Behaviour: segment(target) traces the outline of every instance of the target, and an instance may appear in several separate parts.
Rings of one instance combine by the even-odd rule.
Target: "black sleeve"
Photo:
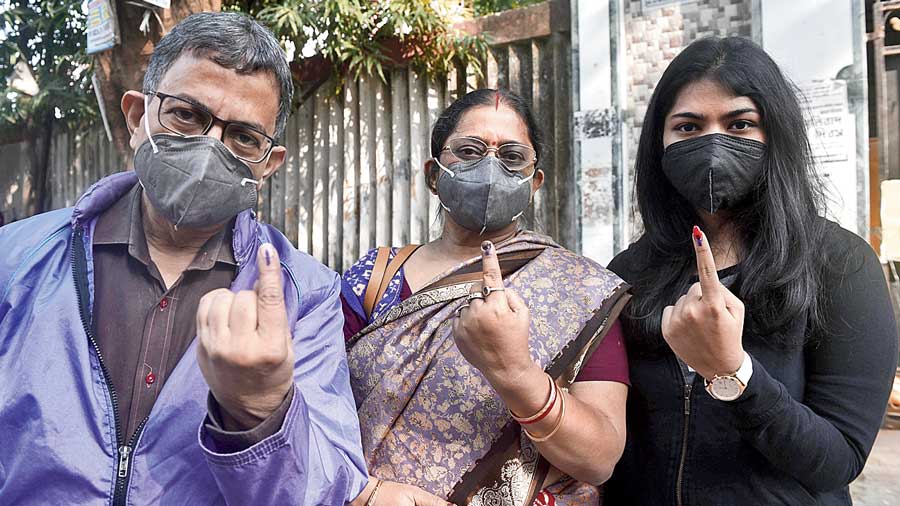
[[[881,265],[873,251],[858,237],[848,232],[835,234],[848,250],[844,265],[834,266],[838,272],[826,276],[828,333],[809,345],[806,354],[806,386],[803,401],[793,399],[782,384],[771,376],[758,361],[753,360],[753,373],[744,394],[734,405],[737,423],[745,440],[768,458],[772,465],[796,479],[811,491],[828,491],[844,487],[856,478],[862,470],[875,439],[885,410],[897,364],[898,340],[897,329]]]

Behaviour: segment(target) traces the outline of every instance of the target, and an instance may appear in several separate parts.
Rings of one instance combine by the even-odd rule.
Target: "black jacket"
[[[830,223],[823,249],[840,263],[827,277],[829,335],[804,346],[787,347],[745,330],[743,342],[753,361],[753,374],[742,397],[732,403],[714,400],[705,390],[699,375],[687,386],[678,361],[667,347],[660,353],[634,353],[629,349],[631,384],[627,409],[628,436],[625,452],[606,488],[605,503],[611,506],[636,505],[851,505],[848,486],[861,472],[880,426],[897,362],[897,329],[881,265],[871,248],[857,236]],[[612,260],[609,268],[631,284],[646,265],[646,249],[642,240]],[[805,320],[784,331],[796,336],[805,331]]]

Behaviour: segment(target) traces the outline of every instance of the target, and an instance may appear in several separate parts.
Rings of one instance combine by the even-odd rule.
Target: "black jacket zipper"
[[[117,394],[111,380],[109,372],[104,362],[87,317],[89,310],[87,295],[87,283],[86,258],[83,240],[83,229],[80,225],[75,228],[72,250],[72,262],[75,287],[79,308],[79,314],[83,327],[91,345],[97,356],[106,386],[109,393],[115,421],[118,459],[116,469],[114,494],[112,500],[112,506],[126,506],[127,491],[131,467],[131,454],[149,416],[140,423],[131,439],[127,444],[123,444],[124,437],[122,431],[118,409],[118,401]]]
[[[676,501],[678,506],[683,506],[683,478],[688,440],[689,430],[689,423],[691,404],[691,400],[692,384],[683,384],[683,399],[684,404],[683,419],[682,441],[678,471],[676,485]]]

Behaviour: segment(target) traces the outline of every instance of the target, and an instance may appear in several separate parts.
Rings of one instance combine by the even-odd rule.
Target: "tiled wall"
[[[752,38],[752,0],[696,0],[658,8],[643,10],[641,0],[628,0],[624,4],[625,54],[624,70],[627,81],[624,118],[628,140],[629,167],[634,167],[634,159],[644,115],[655,85],[671,60],[685,47],[693,41],[708,36],[739,36]],[[630,181],[626,188],[634,188]]]

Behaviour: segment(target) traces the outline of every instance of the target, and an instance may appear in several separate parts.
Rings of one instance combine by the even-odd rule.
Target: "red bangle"
[[[551,389],[548,400],[544,407],[536,414],[529,417],[519,417],[509,409],[509,412],[513,419],[521,425],[528,425],[536,423],[545,418],[552,411],[559,396],[558,388],[552,378],[548,375]]]

